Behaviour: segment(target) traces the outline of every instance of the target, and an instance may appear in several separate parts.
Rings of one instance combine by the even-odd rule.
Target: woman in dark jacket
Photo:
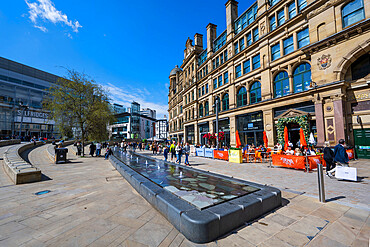
[[[323,151],[324,154],[323,157],[326,163],[326,174],[328,175],[331,170],[335,168],[334,155],[334,154],[333,150],[329,147],[329,143],[327,141],[325,144],[325,147]]]

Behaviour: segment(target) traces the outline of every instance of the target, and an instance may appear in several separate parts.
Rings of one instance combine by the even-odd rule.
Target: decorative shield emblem
[[[331,60],[332,60],[330,55],[322,55],[320,59],[319,57],[318,60],[317,64],[320,70],[324,70],[330,67],[331,65]]]

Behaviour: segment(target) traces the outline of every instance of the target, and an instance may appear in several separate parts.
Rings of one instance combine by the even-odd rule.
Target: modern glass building
[[[56,83],[59,77],[55,75],[21,64],[2,57],[0,57],[0,137],[5,138],[18,135],[25,136],[50,137],[55,134],[54,121],[48,120],[48,112],[42,109],[42,101],[47,92],[45,91],[51,84]]]

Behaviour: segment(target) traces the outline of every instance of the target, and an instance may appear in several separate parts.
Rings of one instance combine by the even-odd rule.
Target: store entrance
[[[295,148],[299,147],[298,143],[300,139],[300,128],[299,124],[295,123],[291,123],[287,124],[287,125],[289,141],[293,144],[293,148],[295,149]]]

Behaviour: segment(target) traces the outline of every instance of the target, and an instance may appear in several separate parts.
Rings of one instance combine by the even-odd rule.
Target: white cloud
[[[117,103],[128,107],[131,105],[132,101],[136,101],[140,104],[141,108],[149,108],[155,110],[157,114],[157,118],[161,118],[165,115],[168,116],[168,105],[159,104],[159,103],[150,102],[146,99],[151,93],[145,88],[134,88],[130,86],[126,86],[126,88],[118,87],[110,83],[106,85],[101,85],[108,91],[113,103]]]
[[[29,8],[29,17],[31,21],[35,24],[34,26],[45,32],[47,30],[46,28],[36,24],[39,18],[43,20],[44,21],[49,21],[55,24],[59,23],[60,22],[72,28],[73,32],[78,32],[78,28],[82,27],[78,21],[76,21],[72,22],[72,21],[68,19],[67,15],[56,9],[53,2],[50,0],[36,0],[36,2],[30,2],[29,0],[25,0],[25,1]]]

